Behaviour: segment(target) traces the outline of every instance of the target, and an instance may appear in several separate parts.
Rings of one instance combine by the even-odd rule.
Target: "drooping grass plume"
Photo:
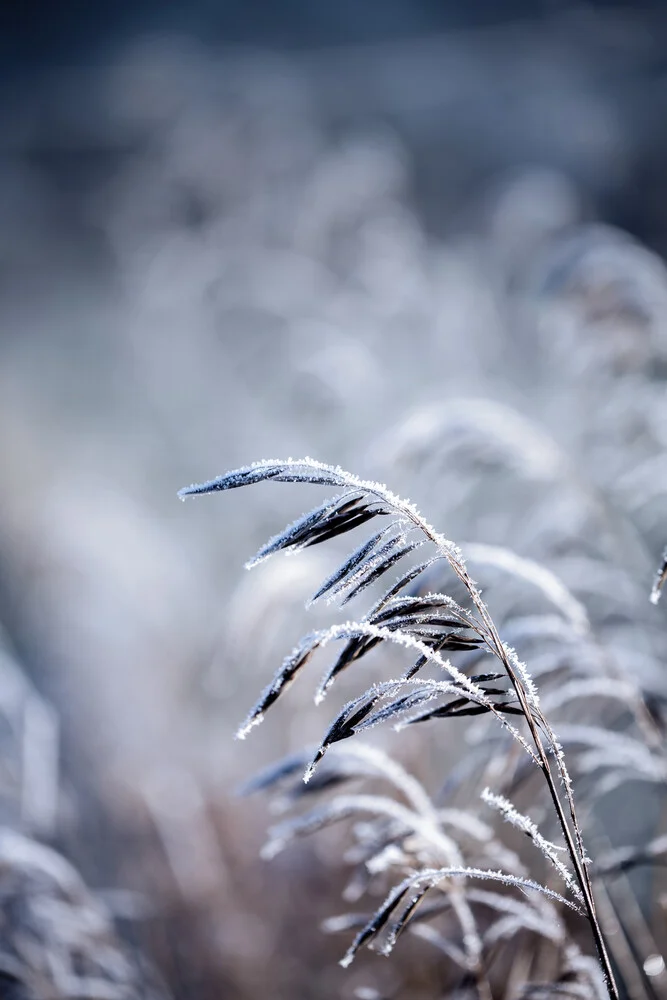
[[[345,641],[345,647],[317,691],[321,701],[341,671],[350,667],[371,649],[389,643],[420,654],[402,678],[374,686],[339,712],[306,771],[307,781],[330,746],[388,719],[411,724],[428,720],[481,713],[494,717],[533,761],[545,781],[572,868],[568,870],[534,826],[507,804],[504,815],[517,817],[568,883],[588,920],[611,998],[618,996],[602,932],[597,919],[584,844],[562,748],[541,709],[536,686],[514,649],[502,641],[490,612],[468,571],[461,550],[427,523],[412,504],[401,499],[384,487],[311,459],[261,462],[180,491],[179,497],[225,491],[267,480],[332,486],[344,490],[273,537],[247,565],[251,567],[279,551],[291,552],[334,538],[379,517],[387,520],[382,529],[355,550],[315,594],[314,599],[328,595],[344,604],[357,597],[420,546],[427,545],[447,565],[467,596],[468,608],[442,592],[415,596],[410,590],[429,563],[407,571],[362,618],[308,635],[288,656],[238,734],[244,737],[286,690],[315,652],[334,642]],[[345,958],[346,965],[361,945],[374,940],[391,917],[395,918],[382,949],[388,951],[428,891],[446,879],[461,931],[467,966],[481,997],[490,996],[482,961],[483,946],[475,916],[458,879],[489,878],[520,888],[541,891],[553,899],[565,900],[549,888],[519,876],[465,864],[459,848],[438,827],[435,819],[371,796],[340,796],[328,805],[274,830],[272,853],[295,833],[308,832],[359,811],[382,815],[389,824],[417,835],[445,858],[445,867],[427,867],[410,872],[360,933]],[[499,663],[502,671],[469,675],[442,656],[447,651],[472,651],[482,648]],[[428,664],[445,680],[416,682],[414,674]],[[506,717],[518,713],[528,731],[525,737]],[[455,696],[445,703],[422,710],[425,703],[441,696]],[[586,628],[579,616],[577,632]]]

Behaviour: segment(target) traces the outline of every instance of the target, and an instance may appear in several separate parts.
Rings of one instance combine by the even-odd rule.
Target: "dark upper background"
[[[364,3],[344,0],[334,3],[323,0],[254,0],[248,3],[243,0],[144,0],[94,4],[83,2],[51,3],[46,0],[29,0],[23,3],[6,4],[2,22],[2,61],[4,73],[19,74],[50,66],[89,61],[109,55],[113,48],[139,32],[183,31],[212,44],[262,46],[289,50],[399,40],[436,32],[499,25],[514,19],[531,20],[572,9],[643,10],[649,15],[662,9],[661,0],[648,0],[640,5],[629,0],[595,1],[583,4],[562,0],[368,0]]]
[[[660,130],[664,106],[663,81],[667,66],[667,17],[663,0],[586,0],[470,0],[369,0],[365,2],[316,0],[194,0],[148,0],[89,3],[78,0],[62,3],[44,0],[4,3],[0,20],[0,83],[6,95],[32,91],[38,82],[60,70],[94,66],[115,59],[133,40],[158,34],[181,35],[214,49],[292,53],[334,50],[346,47],[407,42],[453,32],[473,35],[480,30],[523,26],[532,36],[548,36],[555,26],[571,21],[570,38],[576,44],[579,32],[577,18],[631,16],[634,31],[641,25],[652,43],[639,59],[605,55],[605,40],[588,39],[593,76],[602,76],[612,104],[619,107],[636,133],[634,170],[621,189],[599,177],[604,216],[652,245],[663,247],[663,212],[655,207],[661,196],[665,157]],[[431,196],[439,166],[431,145],[428,150],[430,166],[417,159],[416,169],[421,172],[417,201],[427,201],[428,224],[437,228],[442,207]]]

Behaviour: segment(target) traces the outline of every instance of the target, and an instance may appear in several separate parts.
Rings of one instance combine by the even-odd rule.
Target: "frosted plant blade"
[[[508,703],[495,703],[491,706],[475,704],[471,704],[468,698],[460,698],[445,705],[411,717],[398,723],[397,728],[401,729],[411,725],[443,718],[455,718],[481,715],[486,714],[493,710],[500,713],[520,716],[524,714],[519,706]]]
[[[528,817],[517,811],[511,802],[502,796],[492,793],[487,787],[482,793],[481,797],[484,802],[499,812],[505,820],[530,838],[543,855],[556,870],[578,902],[583,903],[583,896],[573,874],[559,857],[560,848],[545,839],[541,834],[535,823]]]
[[[350,492],[337,496],[327,501],[320,506],[304,514],[281,532],[271,538],[246,564],[246,568],[251,568],[258,564],[272,554],[280,550],[293,550],[303,547],[314,532],[315,528],[323,522],[335,511],[349,509],[351,505],[358,503],[360,498],[356,495],[350,500]]]
[[[375,582],[401,559],[408,555],[423,544],[422,540],[410,543],[406,543],[403,536],[396,536],[386,543],[376,554],[374,558],[370,563],[367,571],[356,585],[347,592],[342,602],[343,605],[355,598],[364,590]]]
[[[450,605],[442,600],[439,595],[428,595],[424,597],[416,597],[410,596],[394,599],[379,609],[373,609],[369,615],[369,620],[375,624],[387,623],[395,619],[407,620],[412,617],[415,621],[435,621],[442,626],[470,628],[470,624],[468,620],[451,609]]]
[[[392,694],[398,689],[395,681],[374,686],[360,696],[347,703],[334,719],[306,770],[306,781],[311,777],[316,767],[332,744],[347,739],[354,734],[356,726],[363,721],[372,710],[380,699],[388,694]]]
[[[331,591],[337,590],[340,585],[345,583],[350,575],[371,553],[382,538],[393,525],[389,525],[382,529],[355,550],[345,562],[327,579],[313,596],[308,603],[313,604]]]
[[[442,556],[434,556],[413,567],[396,580],[396,581],[377,602],[371,611],[371,615],[379,611],[391,600],[412,583],[427,569],[436,562],[442,560]]]
[[[441,692],[436,689],[426,688],[412,692],[392,701],[367,717],[355,730],[355,733],[361,732],[376,725],[392,720],[397,721],[397,717],[438,696]]]
[[[367,503],[362,496],[348,492],[338,496],[305,514],[267,542],[252,559],[246,563],[246,568],[251,568],[279,550],[294,551],[321,543],[362,525],[378,516],[383,516],[390,513],[380,505]]]
[[[278,475],[283,467],[282,463],[264,462],[234,470],[211,480],[185,487],[178,491],[179,498],[184,499],[189,496],[207,494],[213,492],[223,491],[238,488],[271,479]]]
[[[577,906],[559,894],[532,880],[496,871],[478,869],[470,867],[449,866],[441,869],[428,869],[409,876],[392,890],[374,916],[357,935],[340,964],[346,967],[350,965],[360,947],[372,941],[387,922],[396,908],[412,888],[421,888],[422,883],[429,889],[433,888],[445,879],[457,877],[472,878],[499,882],[519,889],[523,892],[535,891],[543,894],[548,898],[561,903],[576,912],[581,912]]]
[[[315,769],[331,745],[346,739],[362,731],[409,710],[437,696],[454,693],[460,690],[460,685],[451,681],[431,681],[417,682],[412,690],[405,693],[396,701],[379,709],[375,715],[370,715],[381,700],[394,697],[412,683],[403,679],[375,684],[360,696],[347,703],[333,720],[306,772],[306,780],[310,779]],[[460,700],[465,703],[469,700],[466,698]]]
[[[360,659],[383,641],[381,637],[360,635],[352,637],[346,644],[335,662],[328,670],[318,688],[315,697],[316,703],[320,703],[339,674],[352,663]]]
[[[340,963],[345,968],[350,965],[359,949],[375,937],[388,921],[394,909],[405,896],[410,888],[410,882],[407,880],[393,889],[373,917],[365,925],[357,935]]]
[[[390,512],[379,506],[361,503],[354,509],[334,514],[313,532],[311,537],[305,543],[306,547],[324,542],[363,525],[377,516],[386,515]]]
[[[267,709],[272,706],[291,683],[319,646],[326,633],[316,632],[306,636],[283,662],[280,668],[275,675],[273,680],[264,690],[258,701],[237,733],[237,738],[243,739],[253,727],[261,722]]]
[[[403,678],[407,680],[414,678],[417,673],[429,662],[427,657],[425,655],[421,655],[416,660],[403,674]]]
[[[265,460],[229,472],[212,480],[182,488],[178,494],[181,500],[193,495],[199,495],[234,489],[268,480],[296,483],[301,482],[317,485],[346,486],[355,486],[359,481],[341,470],[307,458],[302,460]]]
[[[392,719],[396,721],[396,717],[414,709],[418,706],[446,694],[457,693],[460,689],[460,685],[455,682],[430,681],[424,681],[421,686],[417,686],[414,690],[385,705],[356,725],[355,734],[378,724]],[[457,699],[456,703],[462,706],[470,704],[468,696]],[[402,681],[396,682],[396,690],[409,682]],[[392,696],[393,692],[389,690],[383,693],[382,697]],[[485,706],[475,706],[484,711],[489,711]],[[475,682],[479,678],[470,678]],[[486,694],[495,693],[487,690]]]
[[[387,956],[391,953],[397,941],[398,937],[413,916],[417,908],[431,888],[428,884],[417,889],[401,912],[398,918],[392,923],[384,940],[378,950],[380,954]]]

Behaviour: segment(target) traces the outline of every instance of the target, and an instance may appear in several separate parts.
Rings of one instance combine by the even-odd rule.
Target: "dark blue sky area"
[[[617,8],[659,10],[665,0],[612,0],[578,3],[574,0],[251,0],[101,0],[4,0],[0,17],[0,72],[6,75],[68,65],[94,62],[109,55],[116,46],[138,34],[155,31],[181,31],[216,43],[289,49],[398,39],[434,32],[502,23],[516,19],[533,19],[575,8]]]

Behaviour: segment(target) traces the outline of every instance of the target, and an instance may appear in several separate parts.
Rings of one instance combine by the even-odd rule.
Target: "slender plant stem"
[[[397,506],[425,535],[439,549],[468,591],[489,635],[489,647],[501,662],[515,690],[537,752],[539,766],[544,776],[583,897],[587,916],[609,995],[612,1000],[619,1000],[619,995],[612,967],[596,912],[591,882],[586,866],[584,846],[571,792],[563,768],[559,767],[565,788],[574,834],[567,819],[559,794],[556,781],[538,729],[538,722],[544,729],[558,761],[557,746],[554,734],[541,713],[537,713],[529,701],[522,681],[511,664],[491,616],[465,566],[451,546],[409,505],[399,501]],[[371,489],[376,495],[382,496],[378,489]]]
[[[389,513],[388,507],[398,513],[404,526],[410,523],[434,545],[467,590],[476,612],[470,614],[470,623],[485,643],[490,653],[500,661],[515,692],[535,749],[518,732],[513,731],[525,750],[543,773],[582,897],[586,916],[590,925],[610,1000],[620,1000],[601,927],[598,921],[581,828],[576,813],[571,785],[560,746],[549,723],[541,711],[531,681],[510,649],[503,644],[490,613],[468,571],[460,551],[425,521],[415,508],[383,487],[305,459],[303,464],[324,470],[329,474],[313,476],[305,481],[349,486],[355,494],[362,491],[377,498],[381,504],[380,513]],[[267,478],[279,478],[285,481],[299,481],[299,476],[285,477],[283,468],[298,464],[290,459],[285,466],[265,463],[229,474],[223,478],[182,490],[180,496],[234,487],[261,480],[264,465]],[[490,991],[479,954],[469,941],[465,943],[471,970],[476,978],[480,1000],[490,1000]],[[464,895],[457,899],[458,915],[465,938],[470,915]],[[283,535],[259,553],[261,557],[287,544]],[[485,706],[508,725],[498,707],[486,700]],[[261,718],[261,711],[270,701],[264,698],[250,720]],[[569,819],[558,788],[558,778],[562,781]],[[383,629],[377,627],[373,635],[384,639]],[[386,559],[376,572],[381,572],[391,564]],[[326,641],[336,636],[334,630],[326,634]],[[270,693],[276,696],[279,692],[274,683]],[[412,549],[408,547],[398,553],[399,558]],[[423,647],[415,639],[415,644],[423,651]],[[374,578],[371,572],[366,584]],[[340,529],[350,528],[349,522]]]

